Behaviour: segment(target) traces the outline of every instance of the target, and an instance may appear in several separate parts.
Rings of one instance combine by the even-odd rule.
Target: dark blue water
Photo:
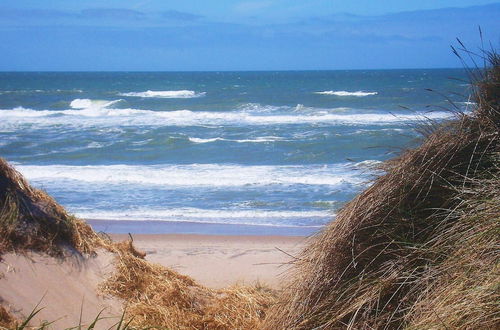
[[[463,70],[445,70],[402,70],[368,71],[158,73],[0,73],[0,156],[10,161],[38,187],[45,189],[73,213],[87,219],[128,221],[141,231],[137,223],[175,222],[256,225],[271,227],[317,228],[331,220],[338,208],[367,186],[374,173],[373,165],[392,156],[395,151],[410,144],[417,136],[413,129],[426,118],[439,121],[450,117],[448,97],[460,108],[467,109],[465,74]]]

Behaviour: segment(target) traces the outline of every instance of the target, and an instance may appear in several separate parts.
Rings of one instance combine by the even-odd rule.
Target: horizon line
[[[460,66],[454,67],[430,67],[408,68],[378,68],[342,69],[264,69],[249,70],[247,69],[237,70],[0,70],[0,73],[206,73],[229,72],[308,72],[331,71],[374,71],[419,70],[441,70],[464,69],[468,69]]]

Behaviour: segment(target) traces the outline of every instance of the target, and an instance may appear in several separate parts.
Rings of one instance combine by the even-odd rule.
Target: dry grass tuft
[[[102,284],[101,288],[103,292],[120,298],[126,301],[126,317],[132,320],[131,326],[144,327],[155,327],[169,329],[255,329],[259,327],[266,314],[266,310],[274,300],[274,293],[270,290],[259,287],[236,287],[220,290],[212,290],[199,285],[192,279],[159,265],[150,263],[129,253],[120,253],[117,257],[115,262],[116,272]]]
[[[334,221],[312,240],[297,262],[288,287],[270,312],[265,327],[271,329],[333,329],[340,328],[363,329],[408,328],[472,328],[491,329],[500,327],[499,255],[500,231],[499,175],[500,163],[500,57],[494,53],[485,53],[490,65],[473,85],[472,99],[477,104],[472,114],[456,113],[456,119],[432,130],[420,146],[386,163],[386,174],[378,178],[373,185],[346,205]]]
[[[4,307],[0,305],[0,329],[16,329],[20,322],[9,313]]]
[[[138,258],[144,259],[146,257],[146,253],[137,249],[134,245],[133,242],[133,238],[131,234],[129,232],[129,235],[130,239],[119,242],[113,243],[110,240],[110,243],[107,248],[110,252],[121,253],[121,254],[126,253],[128,253]]]

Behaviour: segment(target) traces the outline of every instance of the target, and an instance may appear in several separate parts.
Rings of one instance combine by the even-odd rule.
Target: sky
[[[460,38],[471,50],[477,50],[480,45],[478,27],[481,26],[485,40],[498,49],[500,41],[500,1],[484,0],[423,0],[417,1],[375,0],[212,0],[85,0],[3,0],[0,4],[0,71],[188,71],[374,69],[459,67],[460,63],[450,50],[450,45],[457,45],[456,38]]]

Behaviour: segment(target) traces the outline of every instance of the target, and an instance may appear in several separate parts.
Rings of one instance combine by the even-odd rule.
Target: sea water
[[[76,216],[89,220],[100,229],[111,231],[151,232],[252,233],[258,228],[257,233],[311,233],[332,220],[339,208],[370,184],[379,171],[376,165],[393,156],[402,149],[415,144],[418,138],[415,128],[427,121],[438,122],[451,118],[453,109],[467,110],[470,104],[465,96],[468,92],[465,73],[457,69],[405,70],[270,72],[116,72],[82,73],[71,72],[43,73],[0,73],[0,156],[8,160],[37,187],[45,190]]]

